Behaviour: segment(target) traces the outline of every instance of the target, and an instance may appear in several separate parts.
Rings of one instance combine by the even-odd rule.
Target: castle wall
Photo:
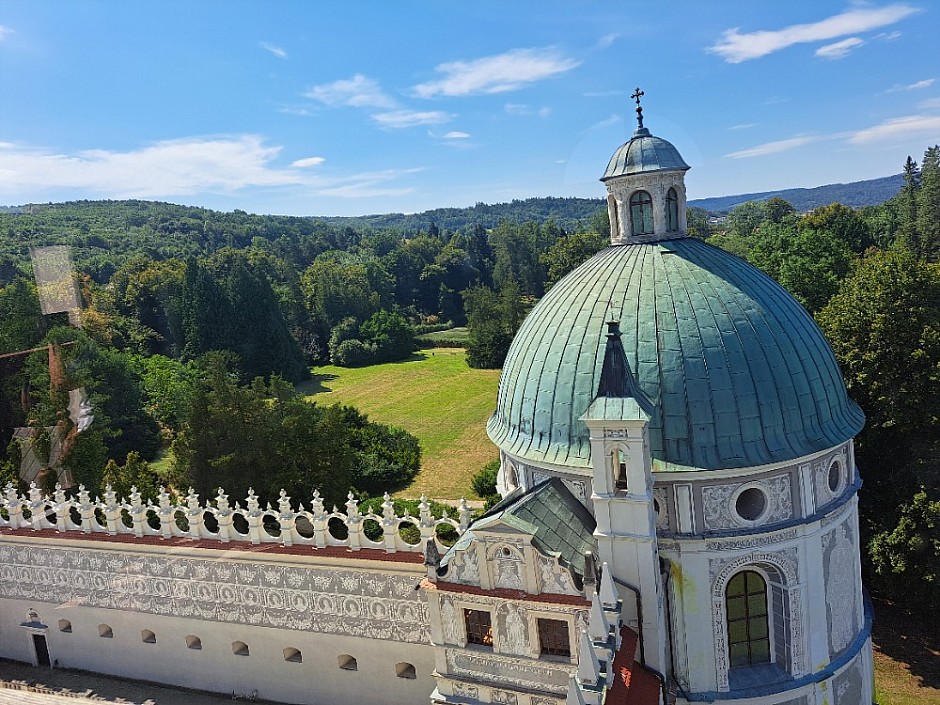
[[[332,703],[341,692],[344,701],[373,704],[426,702],[433,687],[434,656],[429,641],[427,606],[415,587],[425,572],[419,556],[398,556],[393,560],[353,557],[317,557],[308,549],[287,553],[189,548],[179,541],[159,541],[142,545],[133,542],[67,538],[50,531],[6,531],[0,532],[0,657],[34,663],[33,632],[21,626],[31,608],[39,614],[51,659],[62,666],[213,691],[245,694],[257,689],[259,697],[298,703]],[[354,656],[357,669],[341,668],[340,657]]]

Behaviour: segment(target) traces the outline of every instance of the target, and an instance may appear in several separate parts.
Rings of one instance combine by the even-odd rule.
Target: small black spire
[[[636,100],[636,109],[638,125],[638,131],[644,129],[642,112],[642,108],[640,104],[640,98],[646,94],[644,93],[638,86],[630,97]]]
[[[603,365],[597,393],[597,397],[621,397],[632,396],[632,376],[629,371],[621,339],[618,321],[609,321]]]

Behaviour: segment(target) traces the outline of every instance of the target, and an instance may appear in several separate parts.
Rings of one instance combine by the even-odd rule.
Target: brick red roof
[[[355,560],[369,560],[420,565],[423,564],[424,557],[422,552],[398,551],[389,554],[383,550],[364,548],[356,551],[344,546],[335,546],[319,548],[310,545],[296,544],[288,547],[278,543],[264,543],[255,545],[247,542],[237,541],[223,542],[211,539],[195,539],[184,537],[165,538],[151,535],[136,537],[130,534],[85,533],[77,531],[59,532],[54,529],[13,529],[3,526],[0,530],[0,536],[17,536],[42,538],[78,540],[93,542],[157,546],[172,548],[189,548],[219,551],[237,551],[254,554],[270,554],[350,559]]]
[[[615,655],[613,664],[614,680],[605,698],[604,705],[658,705],[660,701],[660,680],[635,660],[637,643],[637,633],[624,625],[621,629],[622,642],[621,647]]]

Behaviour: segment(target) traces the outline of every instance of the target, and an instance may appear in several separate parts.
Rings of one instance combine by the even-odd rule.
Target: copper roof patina
[[[600,181],[605,181],[620,176],[666,170],[686,170],[690,169],[674,146],[666,140],[652,135],[647,128],[640,127],[634,133],[633,137],[615,151]]]
[[[695,239],[687,238],[665,242],[612,246],[602,251],[558,282],[530,313],[514,339],[503,368],[496,410],[488,424],[489,437],[503,450],[522,458],[564,466],[590,466],[589,431],[581,418],[597,395],[607,343],[605,322],[618,317],[626,361],[638,387],[652,404],[650,439],[654,471],[674,471],[749,467],[790,460],[840,444],[857,434],[864,424],[864,414],[848,396],[832,350],[809,314],[776,282],[739,258]]]

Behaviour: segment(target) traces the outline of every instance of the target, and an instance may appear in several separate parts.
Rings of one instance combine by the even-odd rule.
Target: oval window
[[[833,495],[837,492],[841,483],[841,466],[838,461],[834,461],[830,466],[828,476],[828,486]]]

